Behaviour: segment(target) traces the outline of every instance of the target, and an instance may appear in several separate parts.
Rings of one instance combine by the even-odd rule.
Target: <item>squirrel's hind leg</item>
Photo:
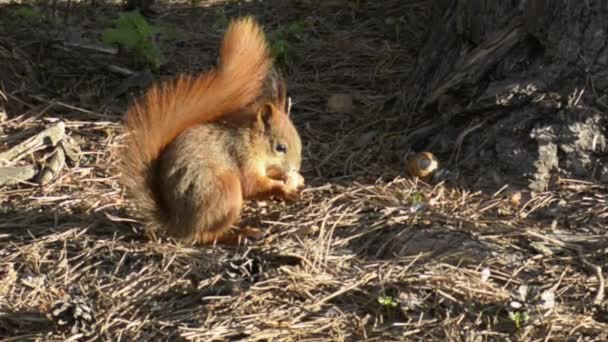
[[[232,225],[239,220],[243,203],[243,199],[240,181],[238,177],[231,173],[223,173],[217,180],[213,194],[214,199],[209,199],[207,209],[201,212],[198,222],[200,228],[197,232],[195,238],[196,242],[203,244],[212,244],[237,245],[245,242],[245,240],[257,240],[263,237],[263,232],[256,228],[242,228],[232,229]]]

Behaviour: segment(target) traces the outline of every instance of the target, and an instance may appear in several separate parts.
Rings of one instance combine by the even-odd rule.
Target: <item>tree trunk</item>
[[[433,6],[432,26],[425,46],[420,52],[409,95],[412,108],[440,119],[443,124],[434,141],[426,147],[448,159],[451,167],[463,171],[463,177],[481,181],[482,185],[499,185],[520,181],[534,190],[542,190],[550,186],[553,175],[608,182],[608,139],[607,131],[608,49],[607,44],[608,2],[601,0],[578,1],[562,0],[523,0],[503,1],[481,0],[435,0]]]

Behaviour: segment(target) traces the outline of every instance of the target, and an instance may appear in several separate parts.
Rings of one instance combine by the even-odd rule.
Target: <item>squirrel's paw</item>
[[[281,188],[281,192],[280,197],[286,200],[295,200],[299,198],[301,190],[300,188],[291,187],[287,185],[284,184]]]
[[[248,227],[241,228],[237,230],[237,231],[240,236],[252,241],[256,242],[263,239],[265,236],[265,232],[257,228],[246,226]]]
[[[289,200],[294,200],[299,198],[301,191],[304,187],[304,178],[297,172],[290,172],[283,178],[282,195],[283,198]]]
[[[257,228],[249,227],[243,227],[241,228],[237,228],[223,235],[216,240],[219,243],[230,246],[245,245],[258,242],[265,237],[265,233],[261,230]]]

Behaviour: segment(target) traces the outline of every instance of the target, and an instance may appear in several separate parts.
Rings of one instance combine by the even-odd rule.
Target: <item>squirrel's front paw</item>
[[[300,193],[304,186],[304,179],[299,173],[295,172],[290,172],[285,176],[283,180],[282,191],[282,198],[289,200],[294,200],[299,198]]]
[[[280,188],[280,192],[278,197],[285,200],[295,200],[299,198],[300,193],[300,189],[288,186],[287,184],[283,183]]]

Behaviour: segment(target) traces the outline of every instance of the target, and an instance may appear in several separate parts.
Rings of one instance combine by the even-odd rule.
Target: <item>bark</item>
[[[608,2],[600,0],[580,1],[556,0],[501,1],[481,0],[434,0],[432,25],[426,44],[420,52],[410,94],[411,107],[442,120],[439,144],[426,147],[452,157],[452,167],[461,168],[467,176],[494,180],[498,184],[509,178],[517,178],[536,190],[545,189],[550,183],[550,175],[555,174],[608,182],[608,152],[606,116],[608,81],[608,50],[607,46]],[[495,177],[486,177],[489,171]]]

